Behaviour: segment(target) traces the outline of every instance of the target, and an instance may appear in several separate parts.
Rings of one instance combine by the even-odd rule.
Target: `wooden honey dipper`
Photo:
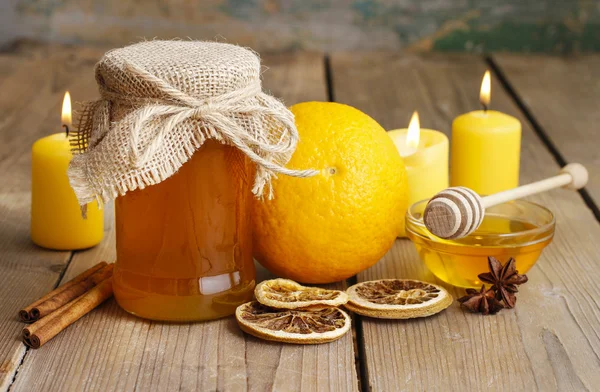
[[[583,188],[588,182],[588,172],[583,165],[576,163],[571,163],[562,168],[559,175],[488,196],[482,197],[472,190],[465,187],[452,187],[440,192],[430,199],[424,211],[423,219],[426,227],[433,234],[444,239],[455,239],[462,238],[470,234],[478,228],[483,220],[486,208],[560,187],[576,190]]]

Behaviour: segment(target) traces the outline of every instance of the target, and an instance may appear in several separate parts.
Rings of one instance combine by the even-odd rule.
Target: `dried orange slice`
[[[380,280],[370,281],[355,284],[347,289],[349,300],[345,307],[358,314],[371,317],[390,319],[405,319],[430,316],[447,308],[453,301],[452,296],[443,288],[434,284],[415,280],[399,279],[384,279]]]
[[[350,330],[351,322],[349,315],[342,310],[337,308],[301,309],[277,309],[266,306],[256,301],[252,301],[241,305],[236,309],[236,319],[241,329],[247,333],[262,339],[281,342],[304,344],[316,344],[330,342],[338,339]]]
[[[278,278],[261,282],[255,287],[255,298],[262,304],[272,307],[282,309],[297,309],[313,307],[333,307],[345,304],[348,300],[348,296],[344,291],[326,289],[315,287],[305,287],[291,280]]]

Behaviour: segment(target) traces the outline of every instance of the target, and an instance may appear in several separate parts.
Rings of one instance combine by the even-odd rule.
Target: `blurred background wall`
[[[81,43],[116,46],[151,38],[174,38],[213,39],[250,46],[262,52],[298,49],[308,49],[328,51],[349,50],[404,49],[422,51],[466,51],[473,52],[506,51],[563,53],[600,50],[600,0],[195,0],[0,0],[0,45],[5,45],[17,38],[30,38],[56,42]]]

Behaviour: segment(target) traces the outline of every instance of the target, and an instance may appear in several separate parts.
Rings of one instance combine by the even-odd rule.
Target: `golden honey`
[[[130,192],[115,200],[117,261],[114,273],[114,292],[119,305],[130,313],[149,319],[176,321],[185,321],[214,319],[232,314],[236,306],[251,299],[254,286],[255,272],[252,256],[250,209],[253,168],[248,158],[236,148],[209,140],[172,176],[156,185]]]
[[[515,258],[517,269],[520,273],[526,273],[536,262],[544,248],[551,242],[554,232],[554,217],[550,211],[533,203],[522,201],[514,201],[488,209],[481,225],[475,232],[464,238],[453,240],[444,240],[434,236],[427,230],[420,219],[426,202],[418,202],[411,208],[407,217],[407,235],[414,243],[419,256],[433,274],[443,281],[455,286],[479,288],[483,284],[476,276],[489,270],[487,260],[488,256],[492,256],[504,263],[511,257]]]

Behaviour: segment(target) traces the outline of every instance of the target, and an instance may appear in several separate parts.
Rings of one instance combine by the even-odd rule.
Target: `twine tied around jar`
[[[253,193],[261,197],[268,186],[268,198],[272,197],[271,181],[278,174],[300,177],[308,177],[318,174],[317,170],[293,170],[285,167],[294,152],[299,139],[293,115],[280,101],[262,91],[260,79],[260,61],[257,55],[247,49],[223,43],[184,41],[150,41],[107,52],[96,66],[95,71],[101,97],[98,101],[83,103],[78,130],[71,137],[74,156],[68,171],[71,184],[81,205],[100,199],[105,202],[130,191],[158,183],[173,175],[208,138],[236,147],[257,165]]]

